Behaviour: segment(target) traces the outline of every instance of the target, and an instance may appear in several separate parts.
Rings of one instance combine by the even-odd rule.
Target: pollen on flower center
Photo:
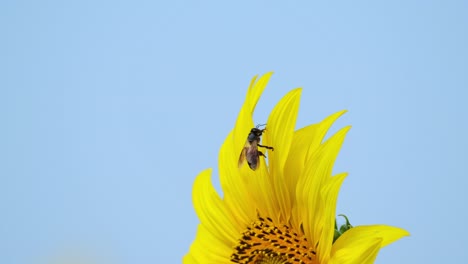
[[[259,217],[257,221],[253,222],[251,226],[243,233],[238,245],[234,247],[234,252],[231,256],[231,262],[246,264],[277,264],[312,263],[316,263],[316,253],[302,232],[298,232],[288,225],[275,225],[271,219]]]

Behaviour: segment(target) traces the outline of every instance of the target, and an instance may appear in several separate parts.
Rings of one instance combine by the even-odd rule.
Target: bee
[[[258,127],[266,125],[266,124],[262,125],[258,125],[254,128],[252,128],[248,135],[245,145],[240,155],[238,165],[240,169],[246,159],[250,168],[255,171],[258,167],[259,161],[260,156],[266,157],[265,154],[258,150],[258,147],[269,149],[273,151],[274,149],[273,147],[269,146],[260,145],[261,136],[266,129],[261,129]]]

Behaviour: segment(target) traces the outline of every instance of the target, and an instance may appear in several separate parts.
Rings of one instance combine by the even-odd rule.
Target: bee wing
[[[246,159],[247,147],[244,147],[241,152],[240,155],[238,162],[238,167],[241,168],[243,164]]]
[[[259,153],[257,148],[255,147],[253,148],[251,148],[247,149],[246,157],[248,164],[251,169],[255,171],[258,168],[259,164]]]

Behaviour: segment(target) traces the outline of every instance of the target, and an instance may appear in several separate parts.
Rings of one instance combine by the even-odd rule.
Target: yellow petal
[[[344,110],[329,116],[319,123],[317,124],[310,125],[299,130],[294,133],[293,140],[289,152],[285,168],[285,172],[284,183],[293,195],[295,194],[297,185],[300,175],[303,174],[305,162],[308,157],[308,153],[314,153],[320,145],[328,130],[336,119],[343,115],[346,111]],[[296,199],[293,199],[293,208],[291,221],[294,226],[299,227],[301,220],[299,216],[298,208],[296,203]]]
[[[208,263],[206,264],[228,263],[232,252],[232,248],[223,243],[220,243],[218,239],[206,228],[201,224],[198,226],[196,240],[192,244],[190,248],[190,254],[194,261],[203,264]]]
[[[256,216],[255,206],[252,203],[252,198],[245,182],[245,178],[243,174],[241,174],[238,168],[237,161],[234,161],[232,157],[235,150],[232,138],[232,131],[223,144],[219,154],[219,169],[220,181],[224,196],[223,200],[229,212],[233,215],[233,219],[236,223],[239,229],[250,223]]]
[[[251,170],[246,166],[241,169],[241,173],[244,177],[244,182],[249,189],[256,190],[250,193],[256,204],[255,209],[259,214],[264,216],[268,215],[272,216],[278,214],[279,210],[271,179],[263,158],[259,158],[260,165],[255,172]],[[271,72],[264,75],[256,82],[252,81],[252,84],[248,92],[247,99],[249,103],[249,107],[246,108],[251,110],[249,111],[245,110],[245,115],[249,116],[251,123],[237,134],[236,137],[240,137],[239,144],[246,142],[248,134],[254,126],[252,118],[252,114],[260,96],[267,84],[273,72]],[[239,121],[236,125],[236,132],[238,127]]]
[[[261,95],[266,87],[271,76],[272,72],[263,75],[257,82],[256,79],[256,75],[252,80],[245,101],[240,111],[234,128],[234,132],[233,136],[234,140],[234,145],[237,150],[234,155],[234,159],[237,163],[238,156],[240,152],[244,146],[249,132],[254,127],[254,123],[252,118],[253,112]]]
[[[331,257],[329,264],[373,264],[381,247],[382,239],[380,238],[373,238],[365,241],[357,241],[348,247],[338,249]],[[332,247],[335,248],[335,243]]]
[[[320,242],[318,246],[318,256],[320,260],[320,263],[327,263],[330,256],[330,253],[333,241],[334,232],[335,214],[337,201],[340,188],[343,182],[347,175],[346,173],[342,173],[331,178],[328,181],[322,189],[320,196],[322,206],[323,207],[319,208],[320,214],[317,215],[317,219],[315,229],[316,227],[316,234],[320,234]]]
[[[207,228],[218,241],[218,243],[222,243],[230,246],[236,244],[240,232],[235,227],[223,203],[211,183],[210,176],[211,178],[211,168],[200,173],[195,180],[193,188],[193,201],[195,210],[203,226]]]
[[[344,233],[335,243],[338,246],[346,246],[346,244],[358,239],[363,239],[371,237],[378,238],[382,238],[382,247],[383,247],[405,236],[410,236],[409,232],[401,228],[385,225],[364,225],[360,226],[354,227]]]
[[[197,262],[194,258],[191,253],[186,254],[183,258],[183,264],[199,264],[199,262]]]
[[[284,184],[285,178],[290,176],[284,174],[284,167],[286,162],[293,137],[297,115],[298,113],[301,89],[295,89],[282,98],[280,102],[275,107],[271,113],[267,122],[266,133],[265,131],[263,144],[274,147],[274,151],[268,150],[268,157],[270,176],[276,197],[274,201],[278,202],[280,211],[271,217],[281,217],[283,222],[288,222],[291,214],[293,197],[288,188]]]
[[[317,124],[310,125],[299,130],[294,133],[293,140],[285,167],[285,173],[289,175],[285,179],[291,190],[295,188],[299,177],[302,173],[306,161],[308,156],[315,152],[320,145],[327,132],[336,119],[343,115],[346,111],[344,110],[331,115]]]
[[[247,177],[246,181],[251,191],[250,194],[255,202],[257,212],[262,216],[269,216],[273,218],[279,214],[279,207],[276,196],[274,191],[272,179],[269,174],[265,162],[264,157],[259,159],[260,164],[259,168],[254,172],[247,167],[249,166],[244,166],[241,170],[241,174]]]
[[[260,173],[264,174],[268,173],[264,170],[259,170],[254,172],[249,169],[243,168],[242,174],[238,167],[239,156],[246,142],[248,134],[254,125],[252,117],[252,114],[258,101],[270,78],[273,73],[267,73],[258,80],[254,77],[251,83],[244,103],[239,113],[234,129],[228,136],[222,146],[219,155],[219,168],[220,180],[224,195],[224,200],[239,227],[248,225],[255,219],[257,214],[256,205],[253,201],[259,197],[253,197],[249,190],[254,175]]]
[[[340,130],[317,149],[310,157],[307,161],[303,174],[299,180],[297,185],[296,194],[298,206],[298,210],[306,213],[300,215],[303,221],[305,234],[314,241],[319,241],[322,227],[323,229],[323,224],[321,221],[321,217],[317,217],[321,212],[322,203],[320,199],[320,192],[322,188],[331,176],[333,165],[338,154],[347,132],[349,131],[350,127],[349,126]]]
[[[267,122],[266,131],[264,137],[264,142],[274,147],[274,151],[269,151],[269,156],[270,168],[276,169],[278,174],[283,172],[283,169],[286,162],[293,137],[299,106],[301,93],[301,89],[299,88],[289,92],[289,93],[285,95],[275,107],[271,113]]]
[[[235,228],[239,230],[237,235],[257,217],[257,212],[266,212],[268,208],[272,211],[278,211],[273,208],[269,208],[271,206],[270,202],[274,197],[271,186],[263,183],[268,177],[268,173],[262,160],[261,168],[254,172],[247,165],[240,169],[238,167],[238,162],[239,156],[246,142],[248,134],[254,125],[252,115],[256,105],[272,74],[268,73],[258,79],[254,77],[251,83],[244,103],[239,113],[234,129],[227,137],[221,148],[219,156],[219,171],[221,184],[224,194],[224,202],[231,217],[234,222]],[[254,192],[250,190],[259,190]]]
[[[362,257],[371,252],[377,254],[379,249],[409,234],[406,230],[400,228],[384,225],[371,225],[367,226],[359,226],[351,228],[338,238],[338,239],[333,245],[331,252],[331,263],[371,263],[373,262],[362,262]],[[344,258],[348,259],[347,262],[343,262]],[[376,245],[376,241],[378,241],[378,245]]]

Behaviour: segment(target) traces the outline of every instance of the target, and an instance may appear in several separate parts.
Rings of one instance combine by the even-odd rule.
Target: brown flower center
[[[298,232],[288,225],[275,225],[271,219],[259,217],[257,221],[253,222],[251,226],[243,233],[238,245],[234,247],[234,252],[231,256],[231,262],[245,264],[275,264],[316,263],[316,253],[302,233]]]

